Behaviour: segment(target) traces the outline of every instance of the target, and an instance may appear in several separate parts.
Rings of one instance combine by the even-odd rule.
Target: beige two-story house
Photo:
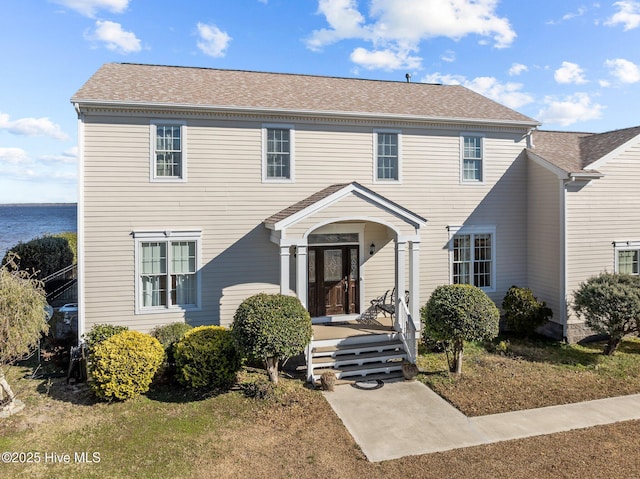
[[[241,300],[260,291],[297,295],[317,323],[357,320],[372,325],[381,311],[374,307],[376,297],[395,309],[393,328],[410,360],[415,354],[415,338],[419,328],[419,310],[437,285],[452,283],[471,283],[483,289],[499,306],[510,285],[526,286],[553,308],[554,317],[547,331],[559,337],[577,338],[582,326],[569,310],[571,291],[591,274],[614,269],[637,272],[640,243],[640,202],[634,188],[640,175],[640,128],[598,135],[538,131],[536,121],[461,86],[452,86],[257,72],[131,64],[106,64],[71,98],[79,117],[80,172],[79,177],[80,336],[97,323],[113,323],[144,331],[169,322],[229,325]]]

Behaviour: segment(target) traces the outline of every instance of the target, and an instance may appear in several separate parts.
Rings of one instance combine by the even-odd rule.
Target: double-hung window
[[[289,182],[293,181],[293,127],[286,125],[268,125],[263,127],[263,181],[285,182]]]
[[[195,309],[199,307],[200,301],[199,266],[199,252],[200,232],[142,232],[134,234],[136,241],[137,293],[136,302],[136,311],[141,312],[160,311],[174,309]]]
[[[495,228],[484,229],[478,228],[449,228],[452,235],[450,243],[451,273],[451,283],[456,284],[470,284],[487,291],[495,291]]]
[[[461,138],[461,178],[462,182],[483,182],[483,139],[479,136],[463,136]]]
[[[398,132],[384,131],[377,131],[375,134],[376,141],[375,150],[375,180],[380,182],[393,181],[399,181],[400,177],[400,135]]]
[[[162,122],[158,121],[151,124],[152,150],[151,166],[152,174],[152,180],[161,181],[181,181],[185,179],[185,162],[186,158],[185,151],[185,126],[184,122],[176,122],[172,121]]]
[[[616,257],[615,258],[615,271],[622,274],[639,275],[640,241],[627,241],[625,242],[615,242],[614,245]]]

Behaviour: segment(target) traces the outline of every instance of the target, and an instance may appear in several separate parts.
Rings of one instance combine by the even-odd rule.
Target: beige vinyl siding
[[[569,185],[567,195],[567,290],[571,300],[571,293],[586,279],[603,271],[614,272],[615,262],[613,241],[640,240],[640,198],[639,194],[640,176],[640,145],[636,145],[597,169],[606,176],[585,185]]]
[[[527,232],[528,286],[539,301],[545,301],[553,313],[552,321],[562,323],[563,314],[561,310],[564,306],[561,301],[561,238],[561,200],[560,195],[561,181],[556,174],[533,161],[528,161],[528,217]]]
[[[85,216],[85,317],[87,330],[95,323],[111,322],[146,331],[156,325],[186,319],[193,324],[229,324],[238,304],[245,298],[260,291],[279,292],[279,248],[270,241],[270,231],[265,228],[262,220],[331,184],[355,181],[429,220],[421,232],[421,304],[437,285],[449,282],[448,225],[481,225],[496,226],[497,286],[492,298],[499,304],[510,284],[525,284],[527,276],[526,239],[526,163],[521,155],[523,131],[487,130],[485,134],[484,185],[464,185],[460,183],[460,134],[469,128],[451,129],[397,125],[313,122],[274,118],[227,119],[190,115],[170,117],[186,121],[186,183],[150,183],[150,121],[162,117],[158,114],[135,115],[122,113],[93,115],[85,114],[84,188],[83,197]],[[135,314],[134,231],[201,230],[202,311]],[[295,125],[295,182],[287,184],[262,183],[262,126],[266,123],[285,123]],[[394,273],[392,232],[379,224],[365,224],[365,304],[393,286]],[[373,131],[379,128],[391,128],[402,131],[402,184],[373,184]],[[379,238],[381,243],[375,256],[368,258],[370,238]],[[347,202],[334,213],[341,216],[350,215]],[[373,210],[366,213],[384,217],[389,213]]]

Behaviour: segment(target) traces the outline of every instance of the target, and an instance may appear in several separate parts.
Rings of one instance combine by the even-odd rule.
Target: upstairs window
[[[152,136],[153,140],[152,153],[152,179],[157,180],[182,180],[185,178],[184,127],[183,123],[158,123],[152,124]]]
[[[483,152],[482,137],[476,136],[462,136],[462,167],[461,178],[463,182],[483,182]]]
[[[400,160],[399,149],[399,134],[396,132],[385,132],[381,131],[376,133],[376,162],[375,179],[378,181],[399,181],[399,164]]]
[[[274,127],[264,127],[264,138],[265,148],[263,166],[263,179],[267,181],[283,181],[287,182],[293,180],[293,160],[292,162],[293,141],[292,128],[288,127]]]

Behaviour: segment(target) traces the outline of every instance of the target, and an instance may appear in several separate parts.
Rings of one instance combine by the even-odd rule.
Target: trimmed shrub
[[[298,298],[286,295],[261,293],[248,298],[242,302],[236,311],[231,331],[236,342],[244,354],[252,358],[264,360],[270,380],[274,383],[278,383],[278,368],[279,362],[302,352],[311,339],[312,333],[311,319],[307,310],[303,307]]]
[[[552,317],[552,313],[551,309],[547,307],[545,302],[539,302],[532,292],[529,288],[520,288],[516,286],[512,286],[507,292],[503,300],[502,307],[505,314],[505,321],[508,330],[527,336],[534,334],[537,328],[543,324]]]
[[[184,334],[183,338],[177,343],[174,352],[178,379],[181,384],[194,389],[203,388],[226,388],[232,385],[241,366],[241,356],[235,345],[230,331],[223,327],[215,326],[201,326],[192,329]]]
[[[51,274],[74,263],[74,254],[69,242],[68,238],[59,236],[45,236],[26,242],[21,242],[9,249],[3,260],[2,264],[7,264],[9,253],[14,252],[18,258],[17,262],[19,269],[34,273],[37,279],[42,279]]]
[[[174,354],[176,345],[184,336],[188,332],[194,328],[188,324],[181,322],[176,322],[167,325],[155,327],[155,328],[151,330],[150,334],[158,340],[165,350],[167,364],[172,365],[175,361]]]
[[[464,341],[479,341],[492,339],[498,335],[499,329],[499,311],[491,299],[480,289],[474,286],[463,284],[442,285],[435,289],[427,303],[421,310],[421,315],[424,326],[424,336],[433,340],[447,342],[447,352],[451,351],[454,359],[449,361],[450,372],[461,373]]]
[[[92,375],[91,387],[97,397],[107,400],[125,400],[147,392],[154,377],[164,360],[164,351],[158,340],[149,335],[135,331],[123,331],[108,338],[96,345],[93,349],[90,368]]]
[[[95,324],[88,333],[84,335],[86,345],[90,353],[96,346],[114,335],[128,330],[128,327],[124,326],[118,326],[110,324]]]
[[[585,319],[586,325],[598,333],[609,335],[609,339],[603,353],[610,356],[614,354],[625,335],[640,332],[640,277],[626,274],[602,273],[589,279],[581,284],[574,294],[573,310],[581,317]]]

